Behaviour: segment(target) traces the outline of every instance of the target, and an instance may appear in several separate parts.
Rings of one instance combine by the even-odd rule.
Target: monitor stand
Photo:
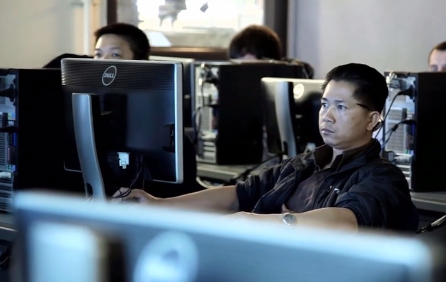
[[[98,122],[101,114],[99,96],[95,94],[81,93],[72,93],[72,104],[74,125],[75,137],[80,165],[86,190],[87,197],[91,197],[95,200],[106,200],[105,188],[100,165],[96,148],[95,127],[95,122]]]
[[[293,123],[292,119],[296,117],[292,116],[291,109],[290,100],[288,91],[284,91],[287,89],[276,89],[275,104],[276,117],[278,125],[279,133],[282,145],[283,159],[291,158],[296,156],[300,152],[297,152],[297,147],[295,133],[293,127]],[[280,83],[277,87],[289,87],[288,85]]]

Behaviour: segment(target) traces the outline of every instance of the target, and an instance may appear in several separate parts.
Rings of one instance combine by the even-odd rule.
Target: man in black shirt
[[[319,128],[325,144],[313,152],[299,155],[282,163],[278,166],[267,170],[258,176],[251,176],[245,182],[232,186],[207,190],[172,198],[162,199],[156,198],[140,190],[121,189],[115,193],[116,201],[135,199],[141,203],[160,203],[173,206],[187,206],[206,209],[215,209],[236,212],[235,217],[282,222],[289,225],[315,224],[337,228],[357,229],[363,227],[415,232],[418,225],[418,213],[412,202],[407,182],[403,173],[395,166],[380,157],[381,146],[378,141],[372,138],[372,133],[381,126],[380,115],[388,95],[388,88],[384,77],[376,70],[364,64],[349,64],[336,67],[327,74],[323,90],[322,104],[319,115]]]

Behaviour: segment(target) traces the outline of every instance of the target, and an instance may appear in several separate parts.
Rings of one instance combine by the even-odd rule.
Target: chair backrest
[[[303,66],[306,73],[308,79],[313,79],[314,77],[314,69],[312,65],[304,61],[298,60],[300,59],[290,58],[285,58],[284,60],[290,63],[295,63]]]

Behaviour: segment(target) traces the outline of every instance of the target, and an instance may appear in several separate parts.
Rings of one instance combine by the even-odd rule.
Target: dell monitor
[[[173,183],[181,183],[183,179],[183,160],[182,89],[181,63],[166,62],[76,59],[63,59],[62,64],[62,82],[65,104],[66,133],[65,152],[65,166],[67,170],[82,171],[87,192],[92,192],[94,197],[103,198],[104,194],[110,195],[120,187],[133,187],[137,181],[149,180]]]
[[[261,79],[265,124],[267,135],[268,152],[275,154],[283,154],[285,158],[290,158],[304,152],[308,149],[312,149],[323,144],[322,138],[319,132],[318,119],[318,115],[321,104],[323,80],[276,78],[269,77]]]
[[[183,126],[185,127],[192,128],[193,126],[192,120],[193,114],[192,115],[193,104],[193,100],[195,87],[194,66],[195,60],[191,58],[170,57],[160,56],[150,56],[150,60],[155,61],[163,61],[178,62],[182,64],[183,74],[183,82],[182,86],[183,98]]]
[[[340,282],[427,282],[444,281],[444,277],[435,277],[444,269],[446,252],[442,247],[410,237],[380,234],[300,227],[290,228],[278,220],[278,223],[226,219],[220,215],[195,211],[175,209],[154,205],[132,206],[102,202],[90,202],[74,197],[66,197],[23,192],[16,195],[17,251],[15,262],[19,267],[17,281],[36,282],[65,281],[67,277],[72,281],[136,281],[199,282],[204,281],[227,282],[280,282],[284,281],[317,282],[335,281]]]

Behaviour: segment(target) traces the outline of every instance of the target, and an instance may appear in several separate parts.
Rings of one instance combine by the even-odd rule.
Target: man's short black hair
[[[243,57],[248,54],[252,54],[258,59],[265,59],[282,60],[282,44],[277,34],[269,28],[265,26],[256,25],[252,25],[247,27],[235,35],[231,41],[229,48],[229,55],[230,59],[237,59]]]
[[[147,36],[142,30],[135,26],[130,24],[122,23],[115,23],[103,27],[97,30],[94,34],[97,42],[101,36],[108,34],[112,34],[117,35],[125,39],[129,44],[132,51],[134,55],[134,60],[148,60],[150,52],[150,44]]]
[[[428,63],[430,63],[430,58],[432,54],[435,50],[442,51],[446,51],[446,41],[444,41],[440,43],[433,47],[429,53],[428,59]]]
[[[331,70],[326,76],[322,89],[324,91],[330,81],[345,82],[349,83],[356,88],[355,92],[353,93],[353,97],[370,109],[375,111],[382,112],[389,92],[384,75],[375,69],[369,66],[364,64],[351,63],[349,64],[341,65]]]

